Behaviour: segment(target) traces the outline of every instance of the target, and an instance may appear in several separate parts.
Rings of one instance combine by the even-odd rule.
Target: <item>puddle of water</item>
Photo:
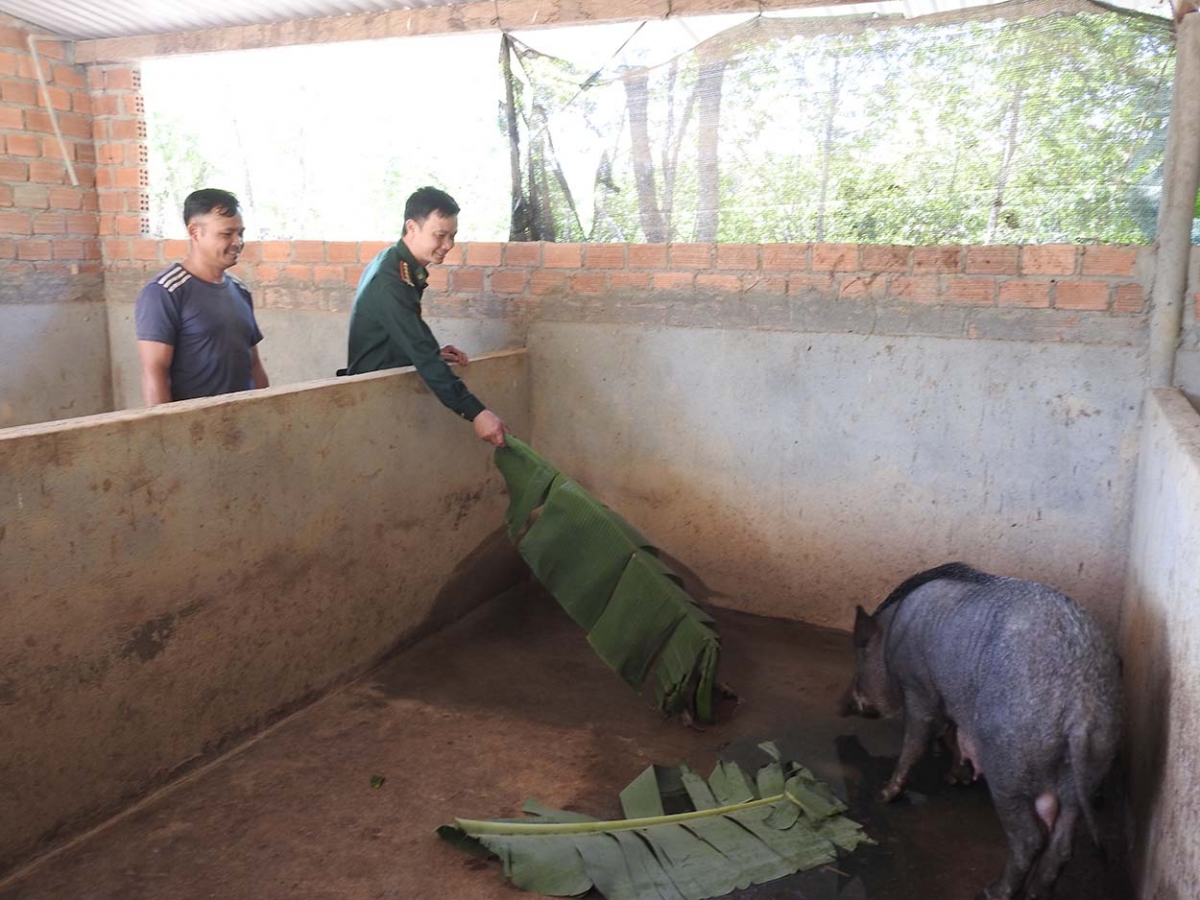
[[[786,742],[779,742],[786,757],[803,760],[836,759],[817,773],[847,804],[849,817],[863,824],[868,834],[879,843],[842,856],[835,864],[729,894],[737,900],[963,900],[974,896],[999,875],[1007,855],[1007,846],[984,782],[966,786],[948,785],[943,778],[950,764],[949,756],[929,753],[915,767],[907,793],[889,805],[878,800],[878,794],[892,773],[896,756],[872,756],[854,734],[835,737],[832,748],[800,755]],[[1082,826],[1077,833],[1075,855],[1060,878],[1055,896],[1061,900],[1131,900],[1128,875],[1119,860],[1104,863]],[[729,748],[732,756],[753,766],[753,754],[735,744]],[[1110,802],[1105,809],[1121,806]]]

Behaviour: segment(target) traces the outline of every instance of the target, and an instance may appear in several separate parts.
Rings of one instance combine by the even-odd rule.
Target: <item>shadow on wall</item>
[[[1199,414],[1200,412],[1200,329],[1193,329],[1189,337],[1185,338],[1184,346],[1180,346],[1175,363],[1175,384]]]
[[[532,577],[528,566],[508,537],[506,526],[501,525],[472,550],[453,570],[446,582],[436,595],[428,618],[418,630],[404,640],[390,655],[416,643],[433,633],[455,622],[480,605]]]
[[[1155,810],[1159,809],[1169,750],[1169,725],[1172,713],[1172,674],[1167,624],[1160,610],[1144,600],[1148,595],[1140,584],[1135,586],[1122,639],[1125,656],[1123,660],[1126,697],[1126,732],[1123,758],[1128,772],[1132,808],[1130,845],[1143,884],[1158,882],[1162,877],[1164,867],[1156,855],[1156,848],[1149,844]],[[1160,884],[1142,894],[1150,900],[1175,900],[1178,894],[1174,886]]]

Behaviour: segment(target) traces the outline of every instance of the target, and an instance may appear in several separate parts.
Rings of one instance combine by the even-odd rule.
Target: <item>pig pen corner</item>
[[[0,438],[5,476],[25,518],[0,541],[6,572],[24,571],[25,602],[7,605],[13,628],[32,637],[6,663],[7,755],[5,783],[27,815],[6,821],[4,897],[187,898],[212,896],[472,897],[520,896],[512,885],[498,886],[500,865],[465,857],[433,834],[454,817],[516,816],[525,799],[606,819],[620,816],[615,793],[647,765],[684,762],[702,774],[724,759],[753,770],[762,741],[772,741],[829,787],[874,842],[808,871],[742,888],[730,896],[903,899],[969,896],[996,878],[1009,850],[985,781],[950,784],[954,747],[923,753],[907,774],[904,793],[882,803],[904,742],[900,721],[840,717],[839,702],[855,675],[854,639],[848,632],[732,605],[718,568],[668,530],[664,558],[709,605],[721,638],[720,680],[739,694],[709,727],[687,728],[664,716],[606,667],[575,620],[527,575],[501,522],[509,498],[488,452],[470,442],[420,393],[396,388],[404,373],[183,406],[164,414],[121,414],[9,432]],[[1130,596],[1121,618],[1126,687],[1134,697],[1169,684],[1172,702],[1189,691],[1178,653],[1185,644],[1187,584],[1156,576],[1196,535],[1197,415],[1175,391],[1149,394],[1138,482]],[[1137,896],[1136,873],[1172,871],[1167,854],[1189,852],[1167,834],[1126,847],[1123,813],[1132,789],[1137,834],[1154,835],[1173,804],[1186,804],[1188,773],[1169,710],[1131,702],[1131,778],[1104,785],[1099,854],[1081,827],[1055,896],[1117,900]],[[158,453],[199,428],[252,435],[282,407],[309,425],[289,433],[286,447],[262,440],[194,443],[170,494],[93,489],[89,460],[105,459],[112,485],[137,484]],[[475,381],[505,402],[517,430],[530,434],[528,354],[514,353],[476,362]],[[110,584],[89,578],[100,562],[48,565],[50,548],[65,541],[82,553],[129,560]],[[56,646],[53,598],[69,598],[70,615],[95,624]],[[365,448],[334,472],[315,464],[357,428]],[[380,470],[375,447],[401,447],[412,444],[405,470]],[[230,527],[257,528],[255,544],[206,527],[218,510]],[[320,476],[330,489],[302,500],[286,488]],[[271,459],[279,494],[256,477],[261,456]],[[882,600],[885,590],[847,597],[846,609]],[[444,449],[436,457],[420,451],[427,439]],[[38,665],[38,652],[52,653],[58,666]]]
[[[0,900],[373,900],[605,895],[611,900],[999,900],[1195,900],[1200,897],[1200,554],[1200,21],[1193,2],[908,2],[863,8],[788,0],[645,4],[371,0],[225,5],[188,17],[186,5],[0,0],[0,557]],[[202,244],[238,269],[263,357],[223,387],[274,386],[134,410],[163,392],[162,348],[145,348],[147,288],[170,319],[208,290],[187,262]],[[423,373],[394,368],[345,377],[378,287],[395,280],[408,308],[396,337],[425,342]],[[186,192],[212,177],[242,194],[243,225],[192,234]],[[400,202],[405,178],[440,180],[464,201],[461,242],[444,195],[427,219]],[[367,84],[409,84],[407,65],[437,110],[381,117]],[[437,246],[427,264],[402,250],[412,224]],[[256,92],[234,108],[239,78]]]

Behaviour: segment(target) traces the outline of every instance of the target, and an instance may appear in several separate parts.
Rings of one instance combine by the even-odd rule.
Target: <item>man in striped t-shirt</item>
[[[155,276],[140,292],[134,313],[142,379],[142,396],[146,405],[267,387],[269,382],[256,348],[263,336],[256,323],[249,289],[225,271],[237,263],[244,241],[244,228],[236,196],[223,190],[205,189],[191,193],[185,201],[183,215],[191,244],[186,258]]]

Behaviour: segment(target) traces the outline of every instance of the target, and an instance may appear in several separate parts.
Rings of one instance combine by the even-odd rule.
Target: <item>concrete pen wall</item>
[[[1045,581],[1069,593],[1115,630],[1124,584],[1144,366],[1140,349],[1125,345],[845,333],[707,329],[539,322],[530,331],[535,433],[540,449],[693,570],[724,606],[849,630],[856,602],[871,608],[908,574],[959,559],[993,572]]]
[[[1178,900],[1200,896],[1200,849],[1195,838],[1200,818],[1200,549],[1200,417],[1178,390],[1153,390],[1147,398],[1138,469],[1131,556],[1127,590],[1121,620],[1121,642],[1127,697],[1131,790],[1135,813],[1135,859],[1140,876],[1137,896],[1149,900]]]
[[[139,795],[257,730],[273,718],[360,672],[446,611],[435,604],[441,589],[494,542],[505,508],[502,479],[469,425],[443,409],[414,372],[397,371],[0,431],[0,810],[0,869],[87,824],[111,815]],[[524,351],[473,361],[466,380],[520,434],[528,434],[529,381]]]

